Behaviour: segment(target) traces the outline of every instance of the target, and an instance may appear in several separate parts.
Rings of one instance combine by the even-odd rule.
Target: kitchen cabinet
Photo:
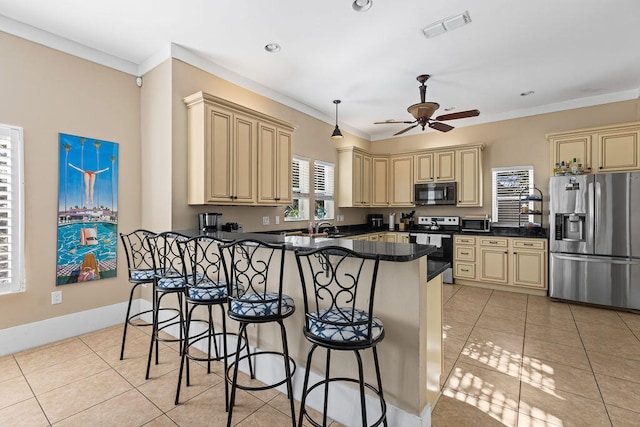
[[[258,127],[258,203],[272,205],[291,204],[292,200],[291,171],[292,147],[292,133],[267,123],[259,122]]]
[[[338,189],[337,199],[339,207],[366,207],[371,205],[372,185],[372,159],[370,155],[357,149],[350,147],[351,148],[338,150],[338,177],[337,181]]]
[[[476,280],[476,238],[471,236],[454,236],[454,270],[453,274],[455,279],[463,279]]]
[[[575,157],[577,163],[582,164],[582,168],[588,172],[601,173],[611,172],[634,171],[640,170],[640,122],[627,123],[548,134],[546,136],[550,144],[550,170],[553,171],[556,163],[572,161]]]
[[[457,184],[457,207],[483,207],[483,185],[482,162],[482,148],[477,146],[475,147],[467,148],[456,150],[456,154],[457,174],[456,178]]]
[[[416,169],[415,182],[447,182],[455,180],[455,150],[447,150],[445,151],[431,151],[418,153],[414,155],[414,161]]]
[[[390,161],[390,206],[414,206],[414,173],[413,169],[414,163],[414,158],[410,155],[402,156],[391,156]]]
[[[372,158],[372,172],[373,178],[372,195],[373,193],[371,204],[373,206],[389,206],[389,157],[380,157],[376,156]]]
[[[485,236],[456,235],[454,239],[454,276],[456,283],[481,286],[507,290],[518,290],[529,293],[546,294],[548,269],[547,239]]]
[[[291,150],[293,125],[275,118],[203,92],[199,92],[184,98],[187,109],[187,125],[188,139],[187,150],[188,178],[187,199],[189,204],[244,205],[268,204],[273,205],[291,203]],[[266,160],[269,164],[266,169],[261,169],[258,164],[259,138],[259,122],[263,128],[271,127],[275,131],[272,148],[276,150]],[[258,174],[264,175],[272,186],[273,196],[271,200],[258,200]],[[269,150],[259,147],[265,152]]]

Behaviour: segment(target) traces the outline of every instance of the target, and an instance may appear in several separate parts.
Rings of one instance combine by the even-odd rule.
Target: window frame
[[[26,288],[25,283],[24,219],[25,215],[24,208],[24,149],[23,128],[0,123],[0,136],[8,138],[10,146],[8,150],[10,154],[10,180],[7,199],[11,201],[11,205],[8,209],[9,214],[8,222],[10,241],[9,257],[10,263],[9,271],[10,279],[7,283],[0,283],[0,295],[24,292]]]
[[[314,160],[313,167],[314,174],[313,177],[314,199],[314,220],[318,221],[325,220],[332,220],[336,218],[335,205],[335,179],[336,171],[335,164],[333,163],[321,160]],[[324,170],[323,176],[324,180],[323,189],[319,189],[317,185],[317,177],[316,168],[321,166]],[[320,217],[317,214],[320,202],[322,204],[322,208],[326,214]]]
[[[310,159],[302,156],[294,155],[292,157],[292,166],[291,171],[292,175],[291,179],[292,193],[292,203],[284,208],[283,215],[283,220],[286,222],[303,221],[308,221],[310,216],[310,205],[311,201],[310,192],[310,171],[311,163]],[[306,162],[306,187],[301,185],[294,187],[295,179],[294,175],[296,167],[294,166],[294,162]],[[298,216],[292,217],[287,215],[289,211],[296,208],[296,200],[297,204]],[[305,177],[303,172],[302,176],[298,176],[299,185],[304,181]],[[300,171],[300,166],[298,166],[298,170]]]
[[[531,165],[523,166],[499,167],[492,168],[492,222],[496,225],[507,227],[518,227],[520,222],[516,220],[510,221],[505,221],[500,219],[499,212],[499,205],[500,201],[506,201],[510,200],[516,202],[513,208],[514,211],[512,215],[517,218],[520,212],[520,203],[519,194],[530,195],[534,193],[534,167]],[[517,189],[512,196],[505,196],[499,197],[497,176],[503,172],[508,172],[524,174],[528,174],[528,192],[521,193],[525,186],[516,186]],[[528,220],[530,222],[534,220],[531,215]]]

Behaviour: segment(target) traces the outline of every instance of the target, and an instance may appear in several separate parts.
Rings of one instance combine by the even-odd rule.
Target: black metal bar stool
[[[229,291],[227,277],[222,260],[223,254],[218,246],[228,242],[219,241],[210,237],[198,236],[185,241],[179,241],[178,245],[185,270],[185,300],[187,305],[184,341],[175,400],[175,405],[179,404],[179,398],[184,369],[186,365],[186,385],[190,386],[190,359],[207,363],[207,373],[211,373],[211,362],[223,360],[225,374],[228,366],[227,358],[236,355],[228,352],[228,339],[233,336],[239,340],[237,334],[229,333],[227,329],[225,307],[228,302]],[[212,309],[215,305],[221,308],[222,317],[222,331],[217,333],[214,325]],[[200,319],[194,318],[194,312],[198,307],[207,308],[207,319]],[[206,357],[191,350],[200,343],[206,346]],[[195,322],[205,323],[206,327],[200,332],[192,331]],[[229,392],[228,384],[225,380],[225,408],[228,412]],[[237,296],[238,287],[231,287],[232,296]],[[245,331],[244,348],[248,341]]]
[[[240,323],[238,335],[243,336],[249,324],[276,322],[280,328],[283,352],[256,350],[249,354],[240,357],[241,340],[238,340],[234,361],[229,366],[225,376],[232,386],[229,406],[227,426],[231,426],[236,389],[249,390],[265,390],[285,384],[290,405],[292,424],[295,427],[295,412],[292,387],[292,379],[296,366],[289,354],[285,327],[283,320],[294,313],[295,307],[293,299],[283,293],[284,246],[271,244],[252,239],[242,239],[222,247],[229,250],[229,256],[222,257],[229,279],[230,295],[227,315]],[[276,355],[283,358],[285,378],[272,384],[261,386],[253,386],[238,383],[238,365],[243,360],[248,359],[251,378],[254,378],[251,359],[261,355]],[[231,295],[231,284],[243,290],[236,296]]]
[[[179,342],[181,354],[184,334],[184,292],[186,284],[185,269],[180,254],[178,242],[189,240],[187,236],[173,232],[164,232],[146,238],[148,248],[152,255],[154,272],[153,305],[153,323],[145,379],[149,379],[152,356],[155,348],[155,364],[159,364],[159,342]],[[178,302],[177,308],[161,306],[162,300],[168,295],[176,295]],[[173,326],[178,326],[178,338],[161,336],[161,332]],[[174,312],[174,317],[160,320],[160,313]]]
[[[302,427],[303,417],[315,426],[327,426],[327,409],[330,384],[336,382],[349,382],[358,384],[360,399],[362,426],[377,426],[383,423],[386,427],[386,405],[383,393],[378,356],[376,346],[384,337],[384,326],[380,319],[375,317],[373,311],[375,290],[379,261],[379,256],[366,256],[341,247],[329,246],[310,250],[296,250],[296,258],[303,290],[305,315],[303,334],[312,344],[307,360],[298,426]],[[353,351],[358,365],[358,378],[342,377],[330,377],[331,351]],[[324,385],[324,407],[322,424],[312,419],[306,409],[305,404],[310,393]],[[313,354],[318,347],[326,348],[325,378],[309,387],[309,375]],[[371,349],[373,353],[377,386],[365,382],[363,365],[360,350]],[[368,424],[365,398],[367,390],[378,398],[380,405],[380,415],[374,423]]]
[[[147,314],[152,315],[153,309],[137,312],[133,314],[130,312],[135,291],[141,285],[153,283],[154,277],[153,262],[151,254],[145,242],[146,237],[156,235],[153,232],[142,229],[138,229],[126,234],[120,233],[127,259],[129,281],[132,285],[125,319],[121,349],[120,360],[123,360],[127,333],[127,329],[129,325],[140,326],[152,326],[153,322],[147,322],[141,319],[142,316]],[[134,318],[139,320],[134,322]]]

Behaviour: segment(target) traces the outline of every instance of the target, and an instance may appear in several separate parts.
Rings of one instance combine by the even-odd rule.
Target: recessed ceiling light
[[[267,52],[274,53],[276,53],[280,51],[281,50],[281,46],[277,43],[268,43],[264,48]]]
[[[362,12],[369,10],[371,8],[373,1],[371,0],[354,0],[352,7],[355,11]]]
[[[444,33],[461,27],[471,22],[470,16],[467,10],[464,13],[453,16],[433,23],[424,28],[423,29],[423,33],[426,38],[432,38],[439,35]]]
[[[536,92],[531,90],[532,91],[526,91],[521,93],[520,96],[524,96],[523,97],[532,95]]]

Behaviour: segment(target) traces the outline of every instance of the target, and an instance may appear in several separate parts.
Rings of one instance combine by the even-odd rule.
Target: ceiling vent
[[[471,22],[471,20],[468,11],[465,11],[464,13],[447,18],[436,22],[424,28],[423,32],[426,38],[432,38],[444,33],[448,31],[451,31],[461,27]]]

